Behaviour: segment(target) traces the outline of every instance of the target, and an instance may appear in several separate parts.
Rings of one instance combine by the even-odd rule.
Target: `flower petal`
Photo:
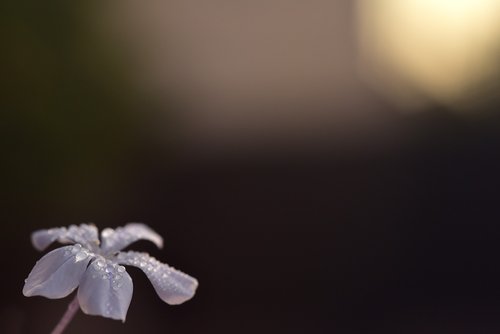
[[[56,249],[48,253],[37,262],[26,280],[23,289],[23,294],[28,297],[38,295],[53,299],[62,298],[70,294],[79,284],[81,278],[86,269],[91,257],[91,253],[79,245],[74,246],[67,246]]]
[[[180,304],[192,298],[194,295],[198,285],[198,281],[194,278],[165,264],[160,262],[146,253],[142,253],[130,251],[131,252],[120,252],[117,257],[119,263],[130,265],[140,268],[146,274],[160,298],[167,303],[173,305]]]
[[[48,247],[52,243],[62,236],[66,232],[66,228],[62,227],[63,228],[54,228],[46,230],[38,230],[32,233],[31,238],[33,246],[38,250],[41,251]]]
[[[85,273],[80,285],[78,292],[78,298],[80,306],[84,313],[92,315],[99,315],[108,318],[125,321],[126,316],[132,296],[133,290],[133,283],[125,268],[109,261],[104,260],[104,258],[100,258],[92,262]]]
[[[72,225],[68,228],[64,227],[33,231],[31,238],[32,243],[37,250],[41,251],[48,247],[52,243],[57,240],[61,243],[79,243],[90,249],[94,249],[99,243],[97,228],[93,225],[85,224],[81,224],[80,226]]]
[[[119,251],[136,241],[142,239],[148,240],[154,243],[157,247],[162,248],[163,246],[163,238],[143,223],[130,223],[123,227],[119,227],[114,230],[110,228],[106,228],[101,233],[102,244],[100,249],[109,254]]]

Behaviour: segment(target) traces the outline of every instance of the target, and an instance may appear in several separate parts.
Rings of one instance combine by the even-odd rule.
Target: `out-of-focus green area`
[[[19,204],[33,199],[59,202],[60,206],[64,207],[64,200],[68,193],[85,196],[99,196],[117,190],[116,184],[126,177],[127,170],[125,166],[138,149],[141,136],[138,113],[133,112],[138,100],[127,77],[126,62],[118,47],[97,28],[98,12],[105,2],[93,1],[50,1],[18,0],[2,2],[0,11],[1,33],[0,71],[1,75],[1,121],[2,189],[4,204],[10,203],[18,209]],[[100,188],[101,194],[88,194]]]

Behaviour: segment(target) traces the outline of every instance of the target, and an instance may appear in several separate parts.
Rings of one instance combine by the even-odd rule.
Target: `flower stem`
[[[69,304],[67,309],[65,313],[59,322],[51,333],[52,334],[59,334],[63,333],[63,332],[67,326],[69,324],[80,307],[79,306],[77,295],[75,295],[75,296],[71,303]]]

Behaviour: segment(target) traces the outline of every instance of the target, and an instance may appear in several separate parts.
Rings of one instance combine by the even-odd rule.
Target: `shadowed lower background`
[[[214,1],[66,2],[7,1],[1,5],[1,181],[0,194],[2,286],[0,308],[0,333],[47,333],[60,319],[70,299],[55,300],[21,295],[23,283],[40,254],[30,245],[29,234],[36,229],[92,222],[101,229],[135,221],[147,223],[165,238],[164,250],[143,241],[129,248],[144,251],[196,277],[201,284],[194,299],[180,306],[168,306],[158,298],[146,277],[138,269],[128,269],[135,285],[126,323],[78,313],[67,333],[111,332],[190,333],[495,333],[500,329],[499,247],[500,125],[498,94],[498,64],[493,61],[500,35],[493,21],[498,8],[483,0],[470,17],[461,6],[450,19],[450,7],[418,7],[414,1],[409,8],[433,12],[432,20],[411,19],[410,36],[423,36],[430,23],[436,26],[436,38],[451,41],[452,32],[476,31],[482,42],[470,48],[450,42],[434,49],[435,41],[421,38],[416,45],[420,51],[408,58],[395,31],[409,9],[390,1],[309,1]],[[433,72],[452,53],[455,57],[439,76]],[[483,12],[484,30],[476,25]],[[388,32],[388,46],[380,42]]]

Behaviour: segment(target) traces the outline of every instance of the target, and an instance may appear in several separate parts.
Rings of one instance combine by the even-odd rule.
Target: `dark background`
[[[423,113],[405,116],[387,103],[375,100],[395,131],[375,131],[363,137],[363,144],[344,146],[327,142],[292,145],[287,141],[254,146],[191,150],[175,139],[175,116],[160,142],[150,131],[155,112],[138,115],[136,109],[154,110],[157,105],[134,94],[122,79],[121,65],[105,59],[115,59],[98,39],[72,38],[80,30],[74,25],[83,8],[60,2],[23,6],[22,2],[2,5],[4,46],[2,56],[1,184],[0,189],[1,255],[0,333],[48,333],[57,322],[71,299],[51,300],[39,297],[26,298],[21,293],[23,282],[40,254],[30,245],[29,237],[32,230],[93,221],[99,228],[119,226],[132,221],[145,222],[165,238],[165,248],[159,251],[147,242],[138,242],[130,248],[145,251],[199,279],[200,285],[195,298],[180,306],[168,306],[158,298],[144,275],[134,267],[129,270],[134,282],[134,294],[125,323],[79,313],[69,327],[67,333],[111,332],[188,333],[492,333],[500,331],[499,209],[500,187],[500,120],[497,113],[500,104],[493,100],[482,106],[481,118],[460,117],[435,102]],[[171,105],[172,115],[183,106]]]

